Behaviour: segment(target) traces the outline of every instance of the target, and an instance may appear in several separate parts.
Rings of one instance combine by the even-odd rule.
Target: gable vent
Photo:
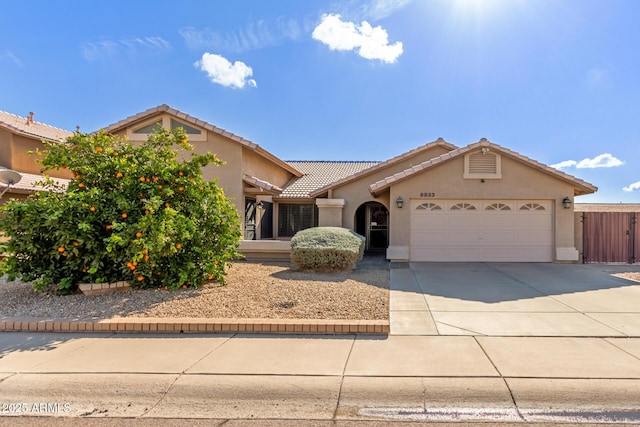
[[[464,178],[472,178],[501,179],[501,158],[499,154],[494,154],[485,149],[472,153],[465,156],[465,165]]]
[[[492,154],[474,153],[469,156],[469,173],[474,174],[493,174],[497,173],[497,157]]]

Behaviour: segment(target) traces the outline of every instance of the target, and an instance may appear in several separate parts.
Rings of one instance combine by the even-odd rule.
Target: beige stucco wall
[[[243,174],[246,173],[281,187],[287,183],[293,175],[278,165],[238,142],[217,133],[206,130],[190,123],[189,125],[202,130],[202,135],[188,135],[189,141],[193,146],[196,153],[203,154],[209,152],[213,153],[225,163],[221,166],[209,165],[202,169],[204,179],[211,181],[217,179],[218,184],[232,200],[241,215],[244,215],[244,189]],[[134,134],[133,130],[158,121],[162,121],[165,128],[169,128],[172,116],[167,113],[161,113],[146,119],[116,133],[121,136],[125,136],[133,143],[145,141],[148,136],[144,134]]]
[[[371,201],[376,201],[381,203],[388,209],[390,208],[389,197],[384,195],[380,197],[374,198],[369,191],[369,186],[378,181],[411,167],[449,152],[449,150],[441,146],[435,146],[395,164],[350,182],[333,190],[332,198],[345,199],[345,205],[342,214],[342,223],[344,228],[354,229],[354,223],[356,210],[364,203]]]
[[[3,147],[0,151],[0,165],[24,173],[41,174],[42,165],[36,161],[42,158],[35,154],[36,150],[45,151],[46,147],[40,139],[27,137],[22,135],[13,134],[5,130],[0,130],[0,147]],[[71,173],[67,170],[53,170],[46,173],[53,177],[71,179]],[[34,152],[29,156],[28,152]]]
[[[583,212],[575,211],[574,214],[574,238],[575,246],[579,253],[579,261],[583,260],[584,239],[583,228]]]
[[[318,208],[318,226],[323,227],[342,227],[342,213],[345,202],[343,199],[317,199],[316,204]]]
[[[12,168],[12,134],[4,129],[0,129],[0,165],[10,169]]]
[[[396,200],[400,195],[405,201],[405,206],[401,209],[397,208],[393,202],[390,208],[390,247],[408,247],[409,241],[411,211],[408,207],[411,199],[421,198],[420,193],[432,193],[435,199],[483,199],[536,200],[550,200],[554,202],[554,222],[555,246],[560,255],[556,260],[562,260],[568,257],[577,257],[574,235],[574,215],[572,209],[563,209],[561,201],[566,196],[573,198],[573,186],[568,183],[513,159],[502,156],[502,179],[487,179],[483,182],[479,179],[463,179],[464,165],[463,156],[444,163],[391,186],[388,196],[391,201]]]

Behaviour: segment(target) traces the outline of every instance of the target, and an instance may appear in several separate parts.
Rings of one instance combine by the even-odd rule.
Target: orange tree
[[[58,293],[71,293],[82,282],[112,282],[125,280],[138,287],[194,287],[212,279],[224,284],[225,267],[238,255],[237,248],[241,236],[239,215],[234,206],[215,182],[203,180],[201,168],[210,164],[223,164],[213,153],[204,154],[188,153],[192,148],[183,129],[153,133],[146,142],[136,146],[126,141],[103,132],[94,134],[75,133],[65,144],[48,144],[40,160],[44,170],[69,169],[73,177],[66,188],[58,186],[50,179],[43,183],[46,190],[30,196],[24,201],[10,201],[1,208],[0,227],[9,238],[0,248],[6,256],[2,266],[4,273],[32,282],[37,291],[55,284]]]

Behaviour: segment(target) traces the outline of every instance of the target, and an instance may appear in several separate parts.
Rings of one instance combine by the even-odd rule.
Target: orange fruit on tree
[[[102,147],[96,147],[96,152],[101,153],[103,151]]]
[[[150,213],[150,211],[149,210],[145,210],[145,215],[149,215]]]
[[[143,281],[144,279],[144,277],[142,276],[138,276],[137,280],[139,281]]]
[[[120,216],[124,219],[128,218],[127,217],[127,214],[125,213],[124,213]]]
[[[123,176],[124,175],[120,172],[117,172],[116,177],[118,178],[122,178]]]
[[[65,250],[65,248],[61,246],[61,247],[58,248],[58,252],[63,253]]]
[[[139,180],[141,182],[145,182],[145,177],[140,177]]]
[[[180,191],[183,191],[185,189],[182,187],[178,187],[179,192]]]
[[[158,189],[162,190],[161,189],[164,187],[162,185],[158,185]]]
[[[184,175],[182,171],[180,171],[179,174],[179,176],[183,176]]]
[[[142,237],[142,233],[141,232],[137,232],[136,235],[137,239],[138,238]]]
[[[79,183],[78,186],[79,188],[83,188],[85,185],[83,183]]]
[[[106,229],[109,230],[113,227],[110,225],[106,225]]]
[[[90,209],[91,212],[95,212],[96,209],[95,206],[91,206]]]
[[[179,243],[178,243],[174,246],[178,249],[181,249],[182,245]]]

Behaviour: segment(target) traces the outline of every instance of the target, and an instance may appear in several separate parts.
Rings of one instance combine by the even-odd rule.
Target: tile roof
[[[38,182],[43,181],[44,177],[41,175],[19,172],[22,177],[20,181],[13,185],[12,185],[7,194],[13,193],[24,194],[30,194],[37,191],[42,191],[46,189],[42,186],[37,184]],[[56,183],[66,187],[71,180],[59,178],[50,178]],[[0,191],[4,190],[5,186],[0,183]]]
[[[4,111],[0,111],[0,127],[4,128],[12,132],[34,138],[60,142],[65,140],[70,136],[74,133],[62,129],[32,120],[28,117],[23,117],[10,113]]]
[[[257,144],[216,126],[211,124],[173,108],[166,104],[162,104],[124,119],[108,126],[104,130],[109,133],[113,133],[124,128],[132,125],[158,113],[167,113],[196,126],[203,128],[231,139],[252,150],[287,170],[296,176],[301,176],[302,174],[280,159]]]
[[[278,194],[282,193],[283,189],[273,184],[250,175],[245,173],[243,176],[243,180],[247,183],[255,186],[266,192],[274,193]]]
[[[394,157],[385,161],[379,162],[372,167],[344,177],[340,179],[318,188],[309,195],[312,197],[316,197],[329,190],[343,184],[373,173],[381,169],[405,160],[422,152],[437,146],[440,146],[449,150],[453,150],[457,148],[455,145],[447,142],[442,138],[438,138],[437,140],[426,144]]]
[[[393,184],[408,178],[414,174],[444,162],[461,156],[475,149],[482,147],[490,148],[508,156],[528,164],[533,167],[561,179],[570,182],[575,186],[574,195],[581,195],[593,193],[597,191],[597,187],[577,178],[508,149],[482,138],[480,141],[452,151],[412,167],[388,177],[369,186],[370,191],[374,196],[378,195],[388,188]]]
[[[342,179],[359,173],[375,166],[381,162],[375,161],[286,161],[293,167],[303,173],[303,176],[297,179],[287,186],[278,198],[309,198],[311,193],[320,188],[324,187]]]

